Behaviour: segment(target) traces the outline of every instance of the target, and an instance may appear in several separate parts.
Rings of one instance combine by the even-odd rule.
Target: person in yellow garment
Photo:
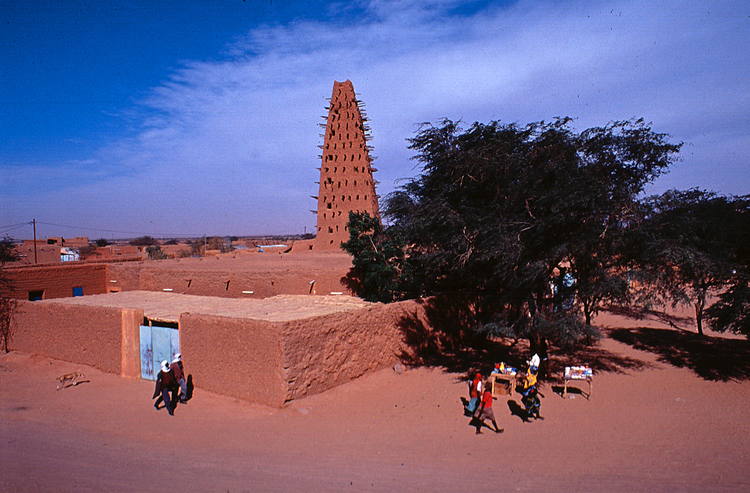
[[[537,368],[531,366],[527,371],[523,378],[522,403],[524,404],[526,411],[526,419],[523,421],[528,421],[532,418],[539,419],[543,419],[540,414],[540,409],[541,403],[539,398],[538,385],[538,379]]]

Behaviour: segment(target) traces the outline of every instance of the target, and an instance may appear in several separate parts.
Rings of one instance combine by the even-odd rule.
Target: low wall
[[[73,287],[82,287],[84,295],[106,293],[108,283],[107,264],[72,264],[70,265],[46,266],[45,267],[33,266],[3,269],[3,275],[9,279],[13,288],[13,296],[19,299],[28,299],[30,291],[43,291],[43,299],[69,297],[73,296]]]
[[[282,368],[281,343],[281,327],[279,323],[257,320],[184,313],[180,317],[180,348],[184,357],[187,373],[194,376],[196,387],[241,399],[277,407],[282,406],[286,396]]]
[[[196,387],[252,402],[279,407],[292,400],[319,393],[400,361],[417,364],[426,355],[450,346],[458,320],[457,315],[434,301],[411,300],[392,304],[374,304],[365,308],[298,320],[279,322],[184,313],[180,317],[180,343],[188,373],[194,375]]]
[[[110,289],[113,288],[123,291],[140,290],[140,274],[142,266],[142,262],[125,262],[123,263],[113,263],[108,266],[108,278],[107,283]]]
[[[364,374],[393,364],[409,353],[409,347],[404,343],[403,322],[420,316],[425,311],[418,303],[409,301],[387,305],[378,304],[362,309],[285,322],[274,322],[185,313],[180,315],[180,344],[188,372],[194,375],[196,387],[254,402],[279,407],[292,400],[319,393],[352,380]]]
[[[264,298],[282,294],[328,294],[333,291],[349,292],[340,280],[345,273],[333,272],[324,275],[290,272],[274,272],[260,271],[254,272],[218,271],[172,270],[164,270],[143,266],[111,266],[111,280],[118,282],[110,284],[125,290],[136,290],[161,291],[166,288],[176,293],[196,295],[239,298],[243,297]],[[314,293],[311,293],[311,280],[315,280]],[[242,292],[252,290],[252,294]]]
[[[138,349],[138,326],[143,317],[143,311],[109,307],[70,305],[51,302],[38,302],[20,301],[15,318],[15,330],[11,345],[12,349],[40,354],[57,359],[93,366],[106,372],[135,377],[139,375],[140,369]]]
[[[194,258],[122,263],[109,265],[109,288],[118,288],[123,291],[134,290],[160,291],[168,289],[175,293],[210,296],[241,298],[264,298],[282,294],[328,294],[332,292],[350,292],[342,280],[351,267],[351,258],[344,254],[319,254],[303,250],[300,254],[257,253],[249,252]]]
[[[400,360],[408,348],[404,343],[400,323],[412,311],[418,308],[412,301],[387,305],[379,304],[357,310],[284,323],[283,340],[284,369],[286,369],[287,401],[322,392],[372,371],[391,365]]]

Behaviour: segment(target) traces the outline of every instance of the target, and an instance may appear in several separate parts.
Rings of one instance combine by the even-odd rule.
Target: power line
[[[28,222],[18,223],[10,225],[4,226],[0,226],[0,230],[3,230],[9,228],[13,228],[18,226],[29,225],[33,223],[30,221]]]
[[[28,226],[32,223],[23,223],[10,227],[12,226],[7,226],[3,228],[0,228],[0,233],[5,234],[11,231],[24,227]]]
[[[113,233],[157,236],[166,237],[182,236],[187,237],[201,237],[205,234],[172,233],[163,233],[145,232],[141,231],[139,232],[129,231],[113,230],[101,228],[95,228],[80,226],[67,225],[37,221],[38,224],[68,228],[72,229],[87,230],[92,231]]]

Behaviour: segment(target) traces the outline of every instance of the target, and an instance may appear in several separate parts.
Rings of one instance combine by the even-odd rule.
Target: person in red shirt
[[[482,394],[481,402],[474,416],[474,421],[476,429],[476,434],[481,434],[481,427],[486,426],[484,422],[486,419],[490,419],[494,427],[494,431],[497,433],[502,433],[505,429],[500,429],[497,425],[492,407],[493,399],[492,393],[488,385],[485,385],[484,391]]]
[[[181,390],[179,398],[181,403],[186,404],[187,400],[188,391],[184,373],[184,368],[183,363],[181,357],[181,353],[176,353],[172,362],[170,365],[170,369],[172,370],[174,377],[178,384]]]
[[[468,415],[472,415],[476,410],[478,405],[482,390],[482,377],[480,373],[476,373],[474,378],[470,384],[470,400],[465,409],[467,414]]]

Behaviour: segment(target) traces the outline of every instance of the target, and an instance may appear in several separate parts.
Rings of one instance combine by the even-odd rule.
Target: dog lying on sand
[[[90,382],[83,373],[77,372],[73,372],[71,373],[64,374],[57,377],[58,383],[56,390],[60,390],[67,387],[76,386],[82,383],[86,382]]]

